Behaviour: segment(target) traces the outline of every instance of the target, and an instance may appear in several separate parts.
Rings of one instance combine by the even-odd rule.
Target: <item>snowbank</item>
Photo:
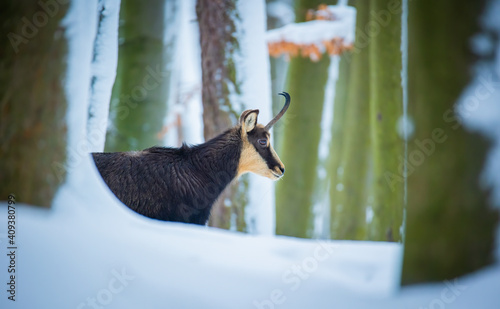
[[[197,226],[162,222],[142,217],[130,211],[111,196],[98,177],[94,167],[88,166],[91,172],[86,180],[89,186],[78,189],[65,187],[59,194],[57,202],[63,204],[48,210],[18,205],[16,213],[18,220],[16,242],[19,248],[17,259],[17,296],[13,308],[92,308],[92,302],[111,308],[155,308],[161,306],[172,308],[271,308],[272,302],[288,308],[304,308],[296,302],[310,301],[327,304],[350,295],[379,298],[393,295],[398,289],[400,263],[402,250],[400,245],[391,243],[322,242],[281,237],[254,236]],[[0,303],[6,304],[7,294],[3,289]],[[1,265],[8,265],[6,254],[2,254]],[[6,217],[2,215],[1,226],[6,226]],[[7,212],[3,203],[0,210]]]
[[[16,302],[8,301],[6,288],[1,291],[0,308],[146,308],[333,308],[473,308],[498,308],[500,297],[497,291],[500,281],[500,267],[494,267],[455,281],[405,288],[398,295],[403,246],[394,243],[338,241],[320,241],[268,236],[256,236],[191,225],[157,221],[137,215],[121,204],[108,190],[88,156],[81,167],[87,170],[77,187],[63,186],[58,195],[55,207],[49,210],[22,205],[16,207],[16,243],[18,247],[16,263]],[[0,259],[0,264],[7,268],[9,258],[4,250]],[[2,251],[6,248],[7,235],[2,227]],[[0,226],[6,227],[7,216],[1,215]],[[0,213],[7,214],[6,203],[1,203]]]

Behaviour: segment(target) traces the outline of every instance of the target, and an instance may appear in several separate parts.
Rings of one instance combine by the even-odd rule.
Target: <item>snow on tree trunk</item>
[[[176,12],[176,2],[172,0],[157,0],[144,2],[129,0],[124,0],[121,5],[120,18],[121,22],[119,30],[119,51],[117,77],[113,90],[110,113],[111,127],[108,132],[105,147],[107,151],[122,151],[142,149],[161,144],[162,138],[161,133],[166,113],[168,92],[171,74],[170,67],[175,46],[175,39],[165,42],[165,27],[176,27],[175,23],[167,25],[166,21]]]
[[[92,72],[88,114],[87,133],[90,150],[92,152],[102,152],[104,149],[106,134],[112,88],[116,77],[116,71],[118,47],[118,25],[120,4],[120,0],[98,0],[98,22],[94,46],[92,65]]]
[[[68,109],[66,115],[68,130],[67,134],[68,138],[67,148],[68,156],[68,160],[66,167],[68,171],[66,184],[61,188],[61,192],[73,190],[75,186],[83,186],[82,179],[85,179],[86,167],[93,163],[89,160],[90,149],[88,142],[87,129],[89,105],[89,90],[91,86],[93,47],[97,30],[98,20],[98,4],[97,0],[83,2],[79,1],[72,1],[68,13],[63,21],[63,25],[67,29],[65,34],[68,39],[68,48],[67,71],[65,79],[65,89],[68,99]],[[61,205],[58,207],[70,207],[70,205],[54,201],[54,205]],[[61,198],[62,193],[57,195],[57,199]]]
[[[56,3],[43,10],[34,0],[29,3],[14,1],[3,1],[0,7],[2,24],[0,32],[4,42],[0,48],[0,110],[0,137],[1,141],[0,180],[0,199],[6,199],[12,193],[18,202],[49,207],[61,183],[65,181],[67,156],[66,151],[68,129],[66,120],[67,98],[62,82],[66,77],[68,47],[64,29],[61,25],[61,20],[66,14],[68,6]]]
[[[409,111],[416,124],[415,134],[409,142],[408,171],[408,204],[403,276],[404,283],[442,280],[459,276],[477,269],[493,261],[494,234],[499,214],[488,206],[488,194],[480,186],[479,177],[489,144],[478,134],[465,131],[455,111],[455,104],[462,91],[471,79],[471,64],[475,57],[468,48],[471,38],[478,30],[478,20],[486,1],[463,1],[444,0],[439,2],[424,0],[409,3]],[[483,106],[484,102],[480,100],[493,84],[488,82],[489,75],[481,76],[486,83],[474,86],[475,96],[466,97],[473,106]],[[479,100],[478,105],[474,105],[474,99]]]
[[[246,109],[259,109],[259,122],[264,124],[272,119],[271,96],[270,91],[271,85],[269,75],[270,69],[267,46],[265,39],[266,23],[265,4],[264,0],[252,1],[245,1],[239,0],[236,8],[240,17],[238,40],[242,58],[236,60],[237,78],[241,86],[241,100],[244,104]],[[248,189],[247,193],[248,203],[245,209],[245,223],[246,229],[249,233],[273,235],[275,230],[274,185],[272,181],[257,175],[249,174],[248,179]],[[272,95],[278,97],[277,92]]]
[[[185,0],[179,2],[179,12],[178,14],[179,24],[177,28],[167,27],[167,33],[173,31],[177,36],[177,41],[175,55],[175,60],[172,67],[173,74],[172,83],[170,87],[168,110],[164,128],[164,145],[179,147],[184,142],[191,144],[195,144],[204,143],[201,95],[201,53],[199,43],[199,28],[197,23],[193,22],[196,18],[196,0]]]
[[[358,30],[354,52],[345,56],[344,61],[349,63],[350,72],[348,78],[346,97],[340,96],[335,103],[344,106],[339,106],[339,114],[334,119],[340,123],[334,122],[336,134],[340,135],[338,139],[339,143],[333,142],[331,148],[332,159],[337,158],[332,163],[331,171],[334,181],[330,181],[330,198],[332,210],[331,217],[331,238],[339,239],[366,240],[366,226],[365,217],[367,201],[367,190],[366,179],[369,167],[368,158],[370,141],[369,120],[369,91],[370,87],[369,62],[369,48],[360,48],[362,30]],[[357,29],[363,29],[369,20],[369,8],[367,4],[361,3],[357,5],[357,16],[356,25]]]
[[[320,127],[321,127],[321,133],[318,148],[318,156],[317,177],[315,183],[314,203],[312,208],[313,214],[313,238],[330,239],[330,203],[328,191],[329,191],[329,181],[327,172],[329,163],[330,148],[332,133],[331,131],[334,114],[334,105],[337,82],[339,77],[340,58],[337,54],[330,57],[330,62],[328,70],[328,78],[325,87],[324,105]]]
[[[319,124],[322,118],[325,89],[325,85],[328,78],[329,57],[323,57],[317,62],[313,62],[309,59],[299,57],[292,59],[289,66],[287,86],[285,90],[289,92],[292,98],[292,103],[287,113],[288,120],[284,122],[282,135],[283,139],[280,149],[281,160],[286,164],[286,176],[276,184],[276,234],[300,237],[311,237],[310,225],[312,217],[312,207],[318,159],[318,148],[321,130]],[[298,21],[305,21],[306,10],[316,7],[324,1],[302,0],[296,4],[296,14]]]
[[[402,177],[398,175],[399,160],[404,154],[404,145],[402,137],[398,133],[397,126],[398,120],[402,115],[402,96],[401,77],[402,61],[400,48],[401,44],[401,1],[381,0],[372,0],[370,4],[370,27],[365,27],[371,40],[369,48],[370,73],[370,114],[369,119],[371,134],[371,152],[373,159],[373,206],[374,216],[369,228],[369,238],[373,240],[401,241],[401,230],[404,206],[403,195],[403,182]]]
[[[236,22],[238,18],[236,6],[236,0],[213,1],[209,0],[198,0],[196,8],[200,32],[200,37],[202,68],[202,90],[204,134],[205,140],[209,140],[229,128],[237,121],[242,109],[239,101],[240,87],[237,81],[237,69],[235,63],[235,58],[239,52],[239,43],[236,36]],[[235,181],[223,191],[212,209],[208,225],[228,229],[232,226],[239,230],[245,230],[244,213],[245,197],[243,193],[248,187],[248,183]]]

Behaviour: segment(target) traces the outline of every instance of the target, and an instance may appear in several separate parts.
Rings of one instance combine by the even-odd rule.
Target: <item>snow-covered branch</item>
[[[326,52],[330,55],[337,55],[351,48],[354,41],[356,13],[356,9],[349,6],[329,6],[319,10],[313,14],[316,19],[307,22],[290,24],[280,28],[267,31],[267,38],[270,56],[278,56],[284,54],[288,57],[300,54],[305,57],[309,57],[314,61],[320,60],[321,54]]]

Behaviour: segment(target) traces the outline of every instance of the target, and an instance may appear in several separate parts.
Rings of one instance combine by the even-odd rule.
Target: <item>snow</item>
[[[90,151],[95,152],[102,152],[104,148],[107,125],[112,88],[115,80],[118,57],[118,25],[120,5],[120,0],[100,0],[98,3],[97,14],[102,11],[103,18],[99,22],[99,14],[95,22],[99,23],[96,28],[93,57],[91,68],[92,75],[91,82],[89,104],[89,117],[87,123],[87,134]]]
[[[178,57],[181,60],[176,62],[181,65],[177,69],[180,75],[179,82],[180,93],[179,96],[185,107],[182,111],[183,127],[182,127],[184,138],[189,144],[196,144],[204,142],[203,133],[202,106],[201,95],[201,53],[199,43],[198,24],[192,21],[196,20],[195,7],[195,1],[191,0],[187,1],[183,0],[180,6],[181,17],[180,18],[180,27],[181,31],[178,37]]]
[[[266,24],[266,9],[264,0],[257,1],[238,1],[236,8],[240,18],[238,26],[237,24],[240,53],[235,59],[237,76],[241,91],[239,101],[243,102],[245,109],[259,109],[258,123],[266,124],[273,118],[272,109],[270,71],[269,57],[265,40]],[[275,226],[274,183],[270,180],[250,173],[249,178],[248,203],[245,209],[245,222],[250,233],[270,235],[274,234]]]
[[[290,4],[282,2],[283,1],[274,1],[272,2],[267,2],[267,12],[268,16],[278,19],[279,23],[283,25],[285,25],[294,22],[295,18],[295,14],[293,8]]]
[[[110,299],[109,308],[153,308],[163,305],[169,308],[198,308],[202,305],[207,308],[253,308],[255,302],[264,302],[276,290],[280,290],[287,299],[286,308],[301,308],[294,303],[308,299],[318,302],[317,296],[328,287],[338,296],[347,293],[378,298],[393,295],[397,289],[402,249],[399,244],[387,243],[323,242],[272,236],[254,236],[198,226],[157,221],[137,215],[122,205],[112,196],[87,157],[82,167],[87,171],[82,182],[85,186],[62,188],[56,205],[50,210],[21,205],[17,206],[18,226],[16,240],[20,249],[17,261],[19,273],[17,286],[19,294],[13,308],[86,308],[90,298],[95,298],[102,306]],[[128,278],[118,293],[119,284],[111,281],[118,273]],[[6,266],[6,256],[2,253],[1,264]],[[6,226],[6,215],[0,221],[1,226]],[[7,301],[3,290],[1,304]],[[102,289],[112,291],[110,298]],[[2,203],[1,209],[4,214],[6,205]]]
[[[66,35],[68,39],[68,52],[65,93],[68,99],[67,118],[68,127],[67,144],[68,153],[66,171],[67,169],[67,183],[70,184],[82,177],[85,171],[80,168],[87,155],[91,150],[87,137],[87,117],[89,109],[89,93],[92,70],[93,46],[97,28],[97,0],[90,0],[85,2],[71,2],[68,12],[62,23],[66,28]]]
[[[87,156],[82,167],[87,171],[81,183],[87,186],[73,187],[65,186],[60,192],[56,207],[49,210],[23,205],[16,205],[18,222],[16,240],[19,247],[17,259],[17,298],[15,303],[8,301],[5,289],[0,293],[0,308],[93,308],[93,304],[107,308],[263,308],[481,308],[498,308],[500,297],[497,290],[500,279],[500,267],[494,266],[456,280],[452,279],[440,283],[406,287],[399,291],[402,245],[396,243],[341,241],[319,241],[270,236],[255,236],[198,226],[158,221],[136,215],[112,196]],[[7,265],[7,255],[1,254],[0,265]],[[6,216],[0,216],[0,226],[6,226]],[[0,205],[0,213],[6,213],[6,202]],[[7,235],[1,236],[2,248]]]
[[[198,24],[193,21],[197,18],[195,12],[195,1],[190,0],[166,2],[166,7],[167,17],[172,14],[174,2],[176,4],[174,16],[166,20],[167,27],[166,42],[170,39],[175,37],[176,42],[173,58],[175,59],[170,63],[172,73],[170,83],[167,113],[165,123],[168,128],[164,140],[164,144],[173,147],[180,147],[183,141],[189,144],[198,144],[204,142],[203,133],[201,90],[202,85],[201,76],[201,52],[199,46]],[[182,140],[178,139],[182,136]]]
[[[323,41],[329,41],[335,38],[343,38],[345,44],[351,44],[354,40],[354,32],[356,11],[355,8],[348,6],[329,6],[329,8],[338,19],[337,21],[317,20],[300,23],[289,24],[280,28],[269,30],[267,33],[267,42],[280,42],[284,41],[294,43],[298,45],[307,45],[314,44],[321,47]]]

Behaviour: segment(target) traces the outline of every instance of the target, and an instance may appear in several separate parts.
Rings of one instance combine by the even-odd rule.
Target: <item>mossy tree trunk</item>
[[[176,6],[172,5],[166,6],[167,2],[176,4],[176,0],[154,0],[145,2],[130,0],[122,0],[120,11],[119,50],[117,76],[113,91],[110,112],[110,121],[111,127],[107,134],[105,147],[106,151],[125,151],[142,149],[162,144],[160,134],[167,109],[167,94],[171,76],[169,65],[173,56],[175,39],[165,42],[165,27],[175,27],[175,25],[166,25],[169,15],[175,14]]]
[[[345,74],[343,67],[347,67],[351,70],[346,82],[337,84],[338,95],[335,101],[335,109],[332,139],[330,155],[331,159],[330,173],[331,173],[330,187],[331,221],[330,232],[332,239],[345,239],[362,240],[366,239],[366,224],[365,217],[367,201],[367,191],[366,180],[369,166],[368,162],[370,130],[369,124],[369,96],[370,82],[369,49],[356,46],[353,52],[345,55],[342,60],[340,74]],[[361,30],[369,21],[369,3],[358,3],[356,27]],[[362,33],[358,31],[357,41],[362,39],[358,36]]]
[[[327,170],[329,182],[328,189],[330,208],[330,238],[339,240],[340,236],[338,232],[340,220],[344,217],[343,207],[339,202],[339,198],[337,185],[342,184],[344,175],[343,170],[342,152],[344,141],[344,128],[348,95],[348,88],[350,79],[355,77],[350,77],[351,70],[352,54],[348,53],[341,56],[339,64],[339,76],[335,88],[335,93],[333,115],[333,120],[331,128],[331,139],[329,147],[329,153],[327,165]]]
[[[328,77],[329,57],[324,55],[319,62],[313,62],[307,58],[298,57],[291,60],[288,71],[288,79],[285,91],[289,92],[292,98],[292,103],[287,113],[288,120],[284,123],[282,135],[283,140],[280,146],[280,157],[286,165],[286,176],[276,184],[276,234],[306,238],[310,236],[310,224],[312,216],[312,208],[315,180],[317,176],[318,149],[321,132],[320,122],[321,123],[324,101],[325,87]],[[304,21],[307,10],[316,8],[326,1],[310,0],[300,0],[295,3],[296,22]],[[334,4],[331,0],[329,4]]]
[[[0,165],[0,199],[6,199],[10,194],[14,194],[18,202],[41,206],[49,207],[58,188],[65,178],[65,170],[56,167],[65,165],[66,157],[66,143],[67,133],[66,112],[67,102],[63,85],[66,68],[67,42],[61,22],[66,13],[68,5],[57,5],[48,11],[41,7],[38,1],[3,1],[0,7],[0,14],[2,22],[0,33],[3,41],[0,51],[0,149],[1,156]]]
[[[372,0],[370,4],[370,23],[361,30],[366,31],[371,40],[369,48],[370,100],[369,119],[371,134],[371,154],[373,158],[373,206],[374,217],[369,227],[369,240],[402,241],[402,231],[404,202],[403,197],[404,183],[401,178],[397,176],[399,163],[398,159],[404,155],[404,140],[398,133],[397,124],[403,112],[401,78],[402,60],[400,47],[401,43],[401,1],[385,0]]]
[[[233,107],[236,102],[231,101],[238,97],[240,91],[236,76],[236,68],[234,58],[239,51],[238,41],[236,35],[236,21],[238,17],[236,5],[236,0],[213,1],[209,0],[198,0],[196,7],[200,33],[200,37],[202,68],[202,93],[204,134],[205,140],[211,139],[224,131],[236,123],[241,112]],[[225,229],[229,229],[232,225],[231,220],[233,216],[233,228],[240,230],[245,230],[244,217],[244,210],[246,202],[242,192],[246,191],[247,184],[243,181],[235,181],[226,188],[212,208],[209,225]]]
[[[423,0],[409,3],[409,111],[416,124],[415,136],[409,142],[408,169],[408,193],[407,232],[404,258],[403,283],[411,283],[449,279],[472,271],[492,262],[495,228],[497,213],[490,209],[487,202],[487,194],[479,186],[479,177],[488,147],[484,139],[477,135],[465,131],[455,119],[454,104],[471,79],[471,66],[473,59],[469,49],[470,39],[478,30],[479,18],[486,1],[458,1],[448,0],[438,1]]]

